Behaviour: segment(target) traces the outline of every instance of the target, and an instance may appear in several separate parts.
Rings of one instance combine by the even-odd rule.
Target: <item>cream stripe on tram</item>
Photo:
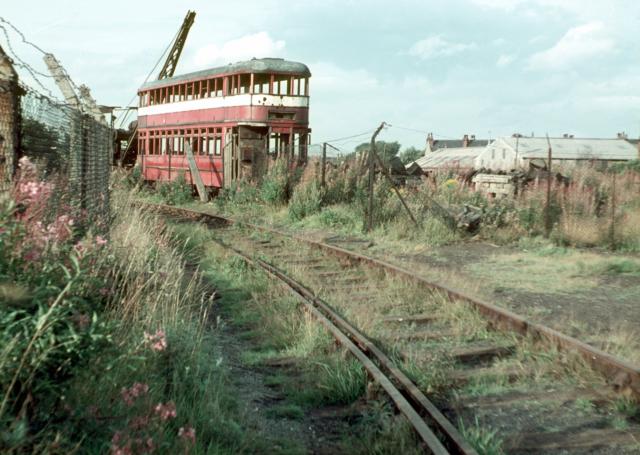
[[[258,94],[244,94],[221,97],[214,97],[142,107],[138,109],[138,116],[158,115],[172,113],[206,109],[243,106],[262,106],[285,107],[292,107],[307,108],[309,102],[308,97],[300,96],[293,96]]]

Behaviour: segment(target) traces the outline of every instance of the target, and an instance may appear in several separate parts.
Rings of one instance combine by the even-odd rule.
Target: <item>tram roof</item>
[[[147,82],[141,86],[141,90],[159,87],[167,85],[172,85],[178,82],[184,82],[223,75],[238,73],[264,73],[287,74],[297,75],[309,77],[311,74],[309,69],[306,65],[302,63],[285,60],[281,58],[264,58],[258,59],[254,58],[250,60],[233,63],[223,66],[184,74],[164,79]]]

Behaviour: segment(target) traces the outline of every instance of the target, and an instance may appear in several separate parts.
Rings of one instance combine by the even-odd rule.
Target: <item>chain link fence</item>
[[[109,180],[113,147],[113,134],[110,128],[93,117],[65,104],[29,90],[21,98],[20,155],[29,157],[44,172],[45,178],[55,178],[61,191],[66,191],[65,197],[75,217],[86,221],[93,226],[105,228],[108,222],[109,212]]]

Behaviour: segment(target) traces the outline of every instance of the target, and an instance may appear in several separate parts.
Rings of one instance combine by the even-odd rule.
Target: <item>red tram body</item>
[[[309,124],[309,79],[311,75],[306,65],[281,59],[266,58],[252,60],[145,83],[139,90],[138,129],[138,164],[146,181],[170,181],[182,173],[188,182],[193,183],[185,149],[185,140],[190,144],[198,169],[205,186],[216,188],[227,187],[240,178],[259,179],[267,169],[270,159],[285,157],[292,163],[306,163],[310,133]]]

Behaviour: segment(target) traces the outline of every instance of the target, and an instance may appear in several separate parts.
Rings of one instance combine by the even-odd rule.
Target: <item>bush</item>
[[[181,205],[192,201],[193,197],[193,189],[191,185],[187,184],[184,173],[180,172],[174,181],[162,182],[159,184],[158,191],[164,202],[169,205]]]
[[[8,450],[30,452],[41,442],[54,438],[54,432],[47,431],[49,421],[63,420],[69,415],[64,397],[74,376],[112,345],[110,334],[112,323],[103,315],[106,299],[107,282],[100,258],[104,256],[107,240],[87,234],[81,239],[73,218],[59,213],[50,200],[54,192],[64,192],[64,188],[36,180],[29,171],[27,162],[21,161],[21,173],[12,198],[0,201],[0,295],[3,303],[0,307],[0,430],[0,451]]]
[[[289,218],[294,221],[298,221],[308,216],[319,212],[321,208],[323,200],[322,196],[322,192],[319,185],[315,180],[297,187],[289,204],[288,211]]]
[[[287,170],[287,162],[283,159],[279,159],[274,164],[264,178],[260,186],[260,197],[267,204],[276,206],[284,204],[287,202],[289,195],[289,178]]]

